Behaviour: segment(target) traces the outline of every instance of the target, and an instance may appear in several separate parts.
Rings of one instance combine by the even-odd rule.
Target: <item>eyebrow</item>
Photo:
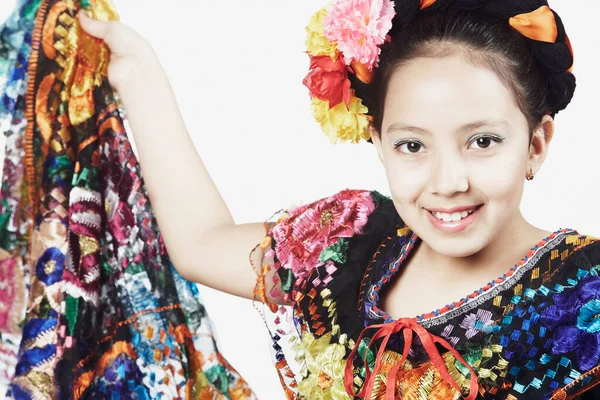
[[[482,120],[476,121],[462,125],[459,129],[460,131],[476,129],[485,126],[499,126],[508,127],[509,125],[507,121],[503,119],[499,119],[497,120]],[[397,131],[409,131],[418,134],[431,135],[431,132],[425,129],[419,127],[407,125],[402,123],[394,123],[388,127],[386,133],[391,133]]]

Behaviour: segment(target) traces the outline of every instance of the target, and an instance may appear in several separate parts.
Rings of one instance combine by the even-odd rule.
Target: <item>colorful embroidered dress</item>
[[[108,51],[101,42],[83,34],[74,15],[81,6],[89,10],[99,19],[114,19],[117,15],[108,0],[19,0],[17,10],[0,29],[0,128],[7,138],[0,201],[0,398],[33,399],[240,399],[255,398],[245,382],[220,354],[216,346],[209,321],[195,285],[181,278],[171,263],[151,207],[138,164],[125,132],[123,114],[106,78]]]
[[[267,236],[249,255],[258,275],[256,295],[264,305],[264,316],[272,338],[277,370],[288,398],[323,399],[350,399],[346,388],[358,398],[381,399],[458,399],[462,397],[484,399],[595,399],[594,386],[600,382],[600,240],[566,229],[558,230],[529,251],[521,261],[502,276],[463,298],[438,310],[412,318],[395,320],[380,308],[380,296],[421,241],[400,219],[391,200],[374,191],[346,190],[329,197],[288,211],[281,211],[266,223]]]

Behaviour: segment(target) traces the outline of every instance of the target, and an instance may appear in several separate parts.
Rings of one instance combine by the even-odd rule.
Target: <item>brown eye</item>
[[[491,142],[491,138],[487,137],[477,138],[477,143],[480,148],[486,148],[490,146]]]
[[[420,150],[421,146],[421,145],[415,142],[411,142],[407,144],[407,148],[409,152],[413,153],[417,153]]]
[[[398,143],[394,146],[397,148],[403,153],[407,153],[414,154],[424,151],[424,147],[420,142],[414,141],[406,141],[404,142]]]
[[[498,144],[504,140],[504,138],[490,135],[486,135],[484,136],[480,136],[472,140],[469,144],[469,148],[480,149],[480,150],[487,149],[493,147]]]

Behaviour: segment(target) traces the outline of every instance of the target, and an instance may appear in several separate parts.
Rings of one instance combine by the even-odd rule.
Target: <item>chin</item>
[[[485,236],[480,233],[474,231],[467,234],[463,233],[458,235],[437,232],[422,236],[417,235],[433,250],[439,254],[448,257],[458,258],[471,256],[482,250],[487,244]]]
[[[428,246],[441,255],[448,257],[457,258],[469,257],[481,251],[483,247],[471,242],[460,243],[456,243],[456,241],[447,241],[447,243],[441,243],[445,240],[441,239],[436,241],[436,243],[427,242]]]

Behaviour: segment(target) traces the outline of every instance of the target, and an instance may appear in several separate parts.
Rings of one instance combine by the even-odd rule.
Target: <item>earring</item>
[[[534,174],[532,169],[531,167],[529,171],[526,175],[526,179],[530,181],[534,179]]]

